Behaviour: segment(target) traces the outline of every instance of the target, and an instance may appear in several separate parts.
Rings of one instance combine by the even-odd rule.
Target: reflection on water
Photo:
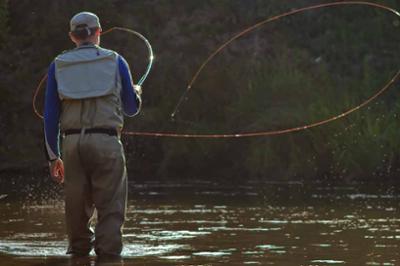
[[[399,251],[400,232],[399,195],[394,192],[363,192],[359,186],[306,188],[300,184],[265,184],[261,189],[259,185],[231,188],[212,186],[199,186],[185,187],[153,183],[134,186],[130,200],[124,232],[123,264],[115,262],[107,265],[126,265],[145,263],[149,265],[225,264],[254,265],[400,265]],[[33,202],[7,197],[0,200],[0,259],[11,265],[71,265],[71,260],[65,255],[66,239],[64,232],[63,203],[59,201]],[[99,265],[94,256],[87,259],[82,265]]]

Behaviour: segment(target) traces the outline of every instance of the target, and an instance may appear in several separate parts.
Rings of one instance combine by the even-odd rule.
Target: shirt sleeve
[[[121,93],[122,104],[123,110],[126,115],[131,117],[135,115],[139,112],[141,105],[141,97],[134,90],[132,78],[128,63],[126,61],[122,56],[118,56],[118,64],[121,81],[122,88]]]
[[[58,94],[57,83],[55,76],[55,63],[53,62],[50,66],[48,73],[47,83],[45,96],[44,117],[44,130],[45,146],[46,156],[48,160],[54,160],[60,157],[59,141],[60,131],[59,121],[60,115],[61,105],[61,101]]]

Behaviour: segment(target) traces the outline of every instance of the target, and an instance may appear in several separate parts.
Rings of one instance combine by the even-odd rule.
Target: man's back
[[[61,131],[80,128],[112,128],[120,130],[123,128],[123,117],[121,95],[122,84],[119,69],[119,63],[120,57],[116,52],[93,45],[85,45],[59,55],[55,60],[55,74],[58,86],[58,93],[61,100],[62,111],[60,115]]]
[[[98,17],[92,13],[82,12],[72,18],[70,36],[77,48],[59,55],[50,66],[46,91],[44,119],[46,149],[52,175],[57,182],[64,182],[66,223],[69,245],[67,253],[80,256],[89,254],[93,247],[98,256],[119,256],[122,250],[122,228],[125,217],[127,194],[127,175],[124,152],[120,137],[123,124],[123,114],[134,115],[139,111],[141,101],[140,95],[135,91],[128,65],[122,57],[113,51],[99,47],[101,30]],[[91,220],[95,209],[97,209],[98,218],[95,233],[91,227]],[[62,147],[62,160],[59,145],[60,130],[63,136]]]

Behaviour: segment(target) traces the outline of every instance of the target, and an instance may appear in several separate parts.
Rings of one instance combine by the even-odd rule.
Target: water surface
[[[318,184],[307,186],[300,183],[251,183],[247,185],[230,186],[210,183],[172,184],[148,183],[131,186],[128,212],[124,232],[123,263],[106,264],[109,265],[276,265],[400,265],[400,232],[399,195],[393,187],[376,189],[376,186],[363,186],[359,184],[339,186],[329,186]],[[17,197],[1,192],[0,201],[0,258],[3,265],[97,265],[94,256],[81,263],[72,262],[65,253],[66,237],[64,233],[63,204],[61,199],[33,200],[29,198]]]

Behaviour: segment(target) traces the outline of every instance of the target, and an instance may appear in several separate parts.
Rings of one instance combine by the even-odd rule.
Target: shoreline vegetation
[[[33,90],[53,58],[61,51],[72,48],[67,35],[69,18],[76,12],[86,10],[99,14],[104,30],[117,25],[132,28],[144,34],[152,43],[156,58],[154,68],[143,88],[143,108],[140,115],[132,119],[127,118],[125,129],[137,131],[169,131],[187,133],[220,133],[264,131],[300,126],[337,115],[361,103],[385,85],[398,70],[400,20],[391,13],[363,6],[339,7],[317,10],[286,18],[263,27],[234,42],[211,62],[200,76],[182,106],[175,121],[171,121],[170,114],[196,69],[208,55],[222,43],[241,30],[261,20],[294,8],[315,4],[320,1],[300,0],[293,2],[248,0],[171,1],[151,0],[130,2],[98,0],[90,2],[80,1],[22,1],[2,0],[0,4],[0,129],[0,176],[20,172],[42,173],[47,164],[44,157],[41,123],[34,115],[31,108]],[[317,128],[280,136],[225,140],[197,140],[138,137],[123,137],[130,176],[137,180],[165,180],[190,176],[208,180],[233,180],[240,183],[244,179],[303,180],[335,179],[349,182],[395,178],[400,172],[399,104],[398,81],[389,91],[366,107],[342,119]],[[137,38],[118,33],[103,36],[102,44],[121,53],[131,65],[134,78],[144,71],[147,57],[146,48]],[[375,1],[400,10],[400,4],[393,0]]]

